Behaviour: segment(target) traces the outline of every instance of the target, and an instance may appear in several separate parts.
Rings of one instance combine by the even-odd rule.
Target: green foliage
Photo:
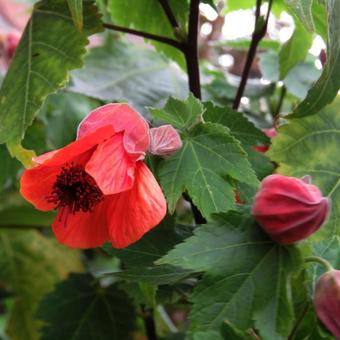
[[[326,225],[315,235],[315,239],[329,239],[329,241],[336,237],[340,236],[339,222],[340,214],[340,179],[338,158],[336,157],[339,147],[340,111],[340,98],[338,97],[333,103],[327,106],[316,115],[297,120],[280,128],[278,136],[274,139],[274,143],[269,153],[270,157],[279,164],[278,172],[282,174],[290,176],[301,177],[307,174],[312,176],[313,183],[317,185],[325,196],[331,197],[332,203],[331,214]]]
[[[204,111],[204,108],[200,101],[197,99],[190,93],[188,98],[184,101],[179,100],[172,97],[169,98],[165,105],[162,109],[149,108],[154,118],[158,119],[172,125],[177,128],[182,129],[187,129],[193,126],[194,124],[199,122]]]
[[[113,285],[106,287],[102,287],[96,279],[88,274],[72,274],[67,280],[58,284],[53,292],[46,296],[41,303],[37,312],[36,317],[46,323],[42,330],[41,340],[62,339],[115,339],[113,340],[129,339],[134,328],[135,318],[134,308],[125,293]]]
[[[271,242],[259,229],[254,223],[250,217],[236,213],[230,213],[226,215],[220,215],[214,224],[202,226],[196,230],[195,235],[178,245],[164,257],[156,262],[160,264],[169,264],[206,273],[195,289],[192,298],[193,306],[191,316],[191,332],[209,332],[213,330],[218,330],[226,319],[241,330],[245,330],[253,326],[253,320],[263,339],[282,339],[289,334],[293,325],[294,316],[290,294],[290,278],[298,269],[301,264],[300,252],[294,247],[283,247]]]
[[[92,49],[85,59],[85,68],[72,72],[72,81],[69,90],[103,100],[114,101],[127,101],[141,112],[145,112],[145,106],[161,106],[168,96],[173,95],[181,97],[187,93],[187,86],[184,74],[179,70],[169,63],[168,59],[149,49],[141,47],[137,47],[131,44],[119,41],[114,41],[111,36],[104,46]]]
[[[45,0],[36,4],[31,18],[25,30],[10,68],[3,82],[0,93],[0,143],[9,143],[14,154],[18,153],[20,158],[21,149],[17,146],[23,137],[26,129],[32,122],[47,95],[56,91],[65,85],[68,71],[82,66],[81,58],[85,51],[88,36],[100,30],[100,24],[96,9],[91,2],[85,4],[84,30],[80,33],[76,30],[68,13],[67,3],[63,1],[53,1]]]
[[[70,271],[78,271],[82,270],[78,252],[69,250],[59,245],[56,241],[45,237],[36,231],[0,229],[0,282],[10,288],[16,296],[16,302],[11,312],[7,327],[7,331],[11,339],[24,339],[33,340],[38,339],[38,335],[42,322],[34,320],[34,316],[37,306],[44,295],[50,291],[57,282],[65,278]]]
[[[222,125],[210,123],[196,125],[189,133],[182,136],[183,145],[180,151],[170,158],[161,162],[159,169],[159,179],[167,199],[170,212],[173,212],[177,201],[183,192],[187,190],[194,203],[201,211],[204,216],[208,218],[212,213],[220,211],[228,211],[234,207],[234,195],[232,185],[228,178],[255,186],[259,183],[247,159],[247,155],[238,142],[230,133],[228,129]]]
[[[129,27],[150,33],[171,38],[176,39],[176,34],[167,17],[159,1],[157,0],[132,0],[128,1],[122,0],[109,0],[109,9],[114,23],[125,27]],[[181,35],[185,34],[186,30],[188,15],[188,0],[169,0],[169,4],[180,26],[178,33]],[[157,42],[149,41],[155,46],[158,51],[162,52],[175,61],[184,69],[185,63],[182,53],[173,47]]]
[[[316,113],[332,101],[337,94],[340,87],[340,36],[338,33],[340,29],[340,2],[336,0],[330,0],[326,2],[328,16],[327,17],[328,28],[327,51],[327,61],[320,78],[309,91],[307,96],[304,101],[301,102],[290,117],[293,118],[308,116]]]
[[[304,61],[312,42],[312,34],[306,30],[302,25],[297,22],[294,32],[291,38],[283,45],[279,54],[279,60],[280,64],[279,77],[281,80],[285,78],[290,70],[298,63]]]

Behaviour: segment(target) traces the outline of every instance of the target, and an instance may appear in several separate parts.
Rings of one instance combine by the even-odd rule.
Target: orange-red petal
[[[80,139],[77,140],[60,149],[49,152],[40,156],[34,158],[34,161],[39,164],[42,164],[46,166],[59,166],[63,164],[71,161],[80,155],[114,135],[114,131],[112,126],[108,125],[96,130]]]
[[[110,195],[131,189],[134,183],[135,175],[135,162],[131,160],[124,147],[123,142],[123,133],[119,133],[99,145],[92,155],[90,160],[87,163],[85,168],[86,172],[92,176],[101,190],[106,195]]]
[[[124,136],[124,146],[127,152],[136,160],[143,159],[144,156],[150,144],[149,129],[148,125],[144,118],[127,104],[112,103],[103,106],[91,112],[81,123],[78,130],[78,138],[82,138],[92,132],[101,127],[109,124],[112,125],[116,133],[125,131]]]
[[[78,212],[74,214],[68,212],[66,208],[61,209],[52,225],[53,232],[59,242],[69,247],[76,248],[82,248],[82,249],[99,247],[109,240],[106,216],[105,214],[106,204],[105,200],[95,205],[93,212]]]
[[[39,166],[26,170],[23,174],[21,178],[21,184],[20,193],[24,198],[35,206],[35,208],[44,211],[46,211],[54,209],[55,204],[47,202],[47,197],[52,193],[52,189],[54,182],[55,184],[56,177],[61,168],[57,167],[46,167],[40,164]]]
[[[109,234],[113,247],[120,248],[126,247],[139,239],[148,231],[159,223],[164,217],[166,213],[166,202],[162,191],[153,175],[143,162],[138,162],[135,175],[135,183],[131,190],[114,195],[108,199],[107,215],[109,227]]]

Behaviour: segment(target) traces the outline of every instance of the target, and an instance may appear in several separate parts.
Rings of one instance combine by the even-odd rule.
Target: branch
[[[269,0],[268,4],[268,8],[264,23],[259,28],[261,18],[260,14],[260,10],[262,2],[261,0],[256,0],[255,21],[255,26],[254,31],[252,36],[252,40],[248,52],[246,61],[242,75],[240,84],[233,104],[233,109],[237,110],[239,106],[242,97],[246,86],[250,71],[252,65],[256,54],[257,47],[259,43],[266,34],[268,24],[269,16],[272,4],[272,0]]]
[[[178,29],[179,27],[178,23],[174,14],[167,0],[159,0],[159,2],[163,9],[170,23],[174,29]]]
[[[188,38],[186,47],[183,52],[185,56],[187,66],[189,81],[189,85],[190,91],[194,94],[196,98],[201,99],[200,75],[199,72],[198,49],[198,32],[199,10],[199,0],[191,0],[190,6],[189,23]]]
[[[103,26],[108,29],[115,30],[115,31],[127,33],[142,37],[156,41],[170,45],[178,49],[183,52],[185,48],[184,44],[174,39],[161,36],[150,33],[140,31],[120,26],[112,24],[104,23]]]
[[[141,305],[142,315],[144,323],[146,333],[147,337],[148,340],[157,340],[158,338],[157,336],[155,324],[153,316],[153,310],[149,308],[145,307],[145,305]]]

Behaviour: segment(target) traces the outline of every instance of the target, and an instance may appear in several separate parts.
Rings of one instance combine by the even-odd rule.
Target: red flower
[[[263,180],[261,188],[255,197],[252,213],[257,221],[268,235],[275,241],[282,244],[289,244],[297,242],[306,238],[319,229],[326,219],[330,208],[330,202],[328,198],[323,197],[319,189],[310,183],[310,177],[306,176],[301,179],[279,175],[270,175]]]
[[[331,270],[322,275],[318,281],[316,286],[314,299],[314,303],[317,315],[323,323],[334,336],[338,339],[340,339],[340,270]]]
[[[107,241],[111,241],[113,246],[119,248],[125,247],[141,238],[144,234],[162,220],[166,212],[166,204],[164,196],[154,177],[143,161],[147,149],[150,143],[148,123],[140,115],[125,104],[108,104],[90,113],[80,125],[77,140],[63,148],[41,155],[33,160],[38,164],[34,168],[26,170],[21,179],[21,194],[38,209],[45,211],[53,209],[59,209],[58,215],[53,223],[52,227],[57,239],[67,246],[79,248],[87,248],[100,246]]]

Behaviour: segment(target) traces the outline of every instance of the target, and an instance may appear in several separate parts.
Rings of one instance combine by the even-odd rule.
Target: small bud
[[[173,154],[177,151],[182,147],[182,142],[178,133],[171,125],[164,125],[157,128],[150,128],[150,137],[151,141],[150,143],[149,152],[155,155],[164,156],[169,156]]]
[[[314,303],[316,312],[319,318],[329,331],[338,339],[340,339],[340,270],[331,270],[322,275],[317,282],[314,297]]]
[[[275,128],[268,128],[266,129],[262,129],[262,132],[269,138],[273,138],[277,136],[277,132]],[[264,153],[269,149],[269,145],[261,145],[259,146],[254,146],[254,150],[258,152]]]
[[[318,230],[327,218],[330,207],[330,200],[322,195],[320,191],[315,185],[309,184],[310,177],[306,176],[301,179],[274,174],[267,177],[262,181],[261,187],[255,197],[252,209],[252,213],[256,220],[267,234],[275,241],[282,244],[291,244],[297,242],[306,238]]]

